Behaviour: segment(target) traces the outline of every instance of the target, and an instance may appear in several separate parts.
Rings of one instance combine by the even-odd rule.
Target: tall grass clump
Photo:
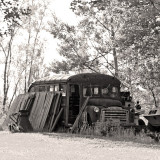
[[[126,128],[119,126],[111,126],[107,124],[109,123],[102,122],[104,123],[99,122],[94,125],[95,126],[90,126],[86,124],[81,127],[79,134],[83,135],[94,136],[98,137],[105,138],[113,140],[124,141],[129,141],[141,143],[151,143],[155,141],[150,137],[148,136],[147,135],[144,130],[139,131],[141,132],[137,132],[136,133],[135,128]]]

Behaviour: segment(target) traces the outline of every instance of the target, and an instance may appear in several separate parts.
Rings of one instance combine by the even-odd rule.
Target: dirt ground
[[[3,160],[160,160],[160,148],[159,144],[155,145],[147,144],[140,144],[131,142],[119,141],[115,141],[93,138],[95,139],[87,138],[82,138],[70,135],[53,133],[54,134],[32,133],[12,133],[4,131],[0,131],[0,159]]]

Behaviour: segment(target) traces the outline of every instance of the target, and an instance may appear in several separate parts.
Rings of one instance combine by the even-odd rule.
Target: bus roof
[[[100,83],[103,84],[110,84],[118,86],[120,85],[120,81],[116,78],[112,76],[98,73],[80,73],[82,74],[70,75],[68,74],[54,75],[51,77],[45,77],[38,80],[32,83],[31,86],[36,85],[48,84],[55,83],[61,83],[66,82],[73,83],[77,83],[94,84]]]

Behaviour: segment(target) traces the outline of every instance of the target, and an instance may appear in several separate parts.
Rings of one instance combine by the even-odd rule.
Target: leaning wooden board
[[[30,122],[35,132],[36,131],[43,131],[44,126],[51,106],[54,95],[54,93],[50,92],[39,92],[41,93],[36,93],[36,97],[30,114],[29,119]]]
[[[35,119],[37,115],[37,113],[36,113],[38,109],[38,102],[40,97],[40,93],[36,93],[34,102],[30,113],[29,120],[34,130],[35,129],[36,129],[35,125],[36,127],[35,121],[36,123]]]
[[[39,126],[41,118],[41,117],[43,114],[42,110],[43,110],[44,105],[46,98],[45,100],[46,96],[47,93],[46,92],[42,92],[41,94],[40,92],[39,100],[37,104],[36,115],[34,119],[35,124],[34,122],[35,125],[33,126],[36,132],[37,131],[41,131],[39,130]]]
[[[33,99],[34,93],[29,93],[27,94],[21,94],[16,97],[13,102],[9,110],[8,111],[7,116],[5,120],[2,125],[2,127],[4,130],[8,128],[8,124],[10,123],[10,119],[9,116],[15,113],[16,113],[20,112],[18,111],[24,109],[26,104],[27,104],[29,98],[31,98],[30,101],[34,100]]]
[[[58,113],[57,109],[59,108],[59,103],[61,96],[61,95],[59,92],[58,95],[56,97],[55,102],[53,108],[54,106],[53,110],[53,114],[52,114],[50,123],[49,130],[51,133],[51,129],[53,124],[55,120],[56,114],[57,111]]]
[[[50,108],[51,107],[54,95],[53,93],[48,93],[47,92],[46,99],[43,110],[43,114],[41,118],[41,122],[39,127],[42,131],[45,125],[45,123],[47,119]]]

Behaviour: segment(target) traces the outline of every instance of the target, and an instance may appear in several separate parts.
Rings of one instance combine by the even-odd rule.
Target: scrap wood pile
[[[36,93],[32,93],[22,94],[16,97],[8,112],[7,116],[2,126],[4,130],[5,129],[9,127],[10,131],[21,131],[25,132],[30,131],[36,131],[40,132],[42,131],[46,131],[53,132],[58,121],[62,114],[63,110],[60,105],[61,99],[61,93],[43,92],[38,92]]]

